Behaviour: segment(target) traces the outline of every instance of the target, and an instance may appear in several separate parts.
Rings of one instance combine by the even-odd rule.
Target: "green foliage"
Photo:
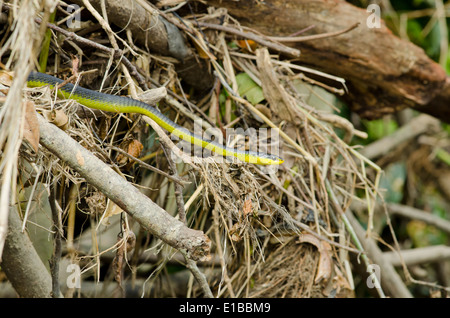
[[[432,226],[428,225],[422,221],[413,220],[408,223],[406,228],[407,232],[413,243],[414,247],[418,248],[419,247],[424,247],[432,245],[436,245],[445,244],[447,240],[445,233]]]
[[[380,188],[385,189],[384,196],[386,202],[395,203],[399,203],[402,201],[404,194],[404,187],[406,180],[406,168],[404,162],[398,162],[391,165],[385,169],[385,173],[381,179],[380,184]]]
[[[447,132],[448,135],[450,135],[450,124],[445,123],[441,123],[441,126],[443,130]]]
[[[236,79],[240,96],[246,97],[248,101],[254,105],[258,104],[265,99],[263,93],[262,88],[253,81],[248,74],[244,73],[239,73],[241,74],[236,75]]]
[[[42,45],[42,47],[39,58],[39,71],[45,73],[46,71],[47,64],[51,39],[52,34],[50,29],[47,29],[44,38]],[[55,9],[53,13],[50,15],[49,22],[52,23],[54,22],[57,10]]]
[[[425,38],[422,32],[423,26],[416,20],[408,20],[407,27],[407,32],[410,40],[414,43],[421,46],[425,44]]]
[[[406,224],[406,232],[412,242],[414,247],[421,247],[442,244],[448,244],[448,235],[444,232],[431,225],[429,225],[421,221],[411,220]],[[450,215],[447,211],[448,211],[449,206],[446,198],[443,198],[441,193],[433,186],[419,184],[420,192],[419,190],[420,196],[417,201],[417,205],[421,207],[424,210],[434,215],[445,219],[449,219]]]
[[[439,148],[436,152],[436,158],[437,158],[443,162],[450,166],[450,153],[444,150],[444,149]]]
[[[445,69],[447,74],[450,75],[450,53],[447,57],[446,62]],[[449,46],[449,50],[450,52],[450,48]]]
[[[372,120],[370,121],[364,120],[363,123],[366,128],[366,133],[367,131],[368,137],[367,142],[375,141],[391,134],[398,129],[398,125],[396,121],[392,119],[383,118],[383,119]]]
[[[431,15],[425,15],[421,17],[413,18],[407,20],[406,31],[410,41],[424,49],[428,56],[436,61],[439,60],[441,40],[441,31],[437,20],[433,19]],[[400,0],[392,0],[391,3],[397,14],[400,14],[425,9],[436,9],[435,0],[410,0],[406,1]],[[389,17],[389,19],[393,17]]]

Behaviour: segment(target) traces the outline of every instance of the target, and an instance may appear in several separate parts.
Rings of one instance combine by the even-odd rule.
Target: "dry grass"
[[[285,162],[277,171],[267,174],[261,167],[247,164],[179,163],[177,173],[192,183],[184,188],[183,197],[186,204],[189,226],[203,231],[211,238],[216,262],[200,269],[206,273],[214,295],[225,297],[321,297],[337,294],[343,297],[352,297],[348,291],[353,279],[345,264],[349,262],[349,250],[354,251],[351,229],[343,221],[339,213],[346,210],[354,199],[367,203],[370,227],[375,200],[377,196],[380,169],[347,144],[358,133],[349,123],[332,114],[334,110],[333,101],[324,101],[324,90],[318,93],[317,86],[328,87],[318,81],[312,81],[295,64],[276,55],[270,55],[272,70],[295,114],[295,121],[282,120],[276,110],[279,105],[269,105],[266,100],[260,105],[252,105],[242,97],[229,94],[223,105],[224,115],[217,117],[218,91],[212,90],[200,96],[190,96],[181,86],[171,59],[151,54],[124,39],[135,52],[126,56],[134,63],[151,61],[145,75],[180,96],[175,109],[170,98],[158,107],[187,128],[192,128],[192,120],[183,114],[191,113],[185,97],[202,110],[214,124],[227,126],[274,127],[281,132],[280,145]],[[169,213],[176,215],[178,210],[173,182],[158,173],[150,172],[127,160],[118,162],[111,145],[125,149],[132,140],[139,140],[143,145],[148,163],[168,171],[168,163],[158,144],[158,138],[137,115],[100,115],[96,122],[89,110],[82,110],[75,103],[58,101],[46,88],[27,90],[26,98],[35,101],[37,111],[54,110],[63,112],[70,120],[66,132],[133,183]],[[65,165],[44,149],[40,149],[45,155],[36,164],[42,168],[40,182],[57,187],[64,222],[68,222],[67,233],[80,233],[67,254],[73,261],[84,262],[89,259],[87,274],[98,278],[101,255],[115,245],[104,246],[98,241],[107,229],[98,225],[108,207],[106,201],[92,202],[98,193]],[[194,32],[185,34],[198,45],[198,54],[209,61],[213,69],[222,76],[225,83],[237,93],[236,75],[245,71],[259,86],[263,82],[254,49],[236,46],[234,37],[222,32],[197,28],[195,20],[187,18],[183,21]],[[19,70],[1,112],[0,138],[2,153],[3,185],[8,187],[16,172],[17,146],[20,142],[19,127],[7,125],[8,121],[18,122],[21,115],[19,107],[24,77],[31,64],[30,50],[12,46],[7,66]],[[135,227],[132,219],[122,218],[136,233],[138,240],[134,255],[130,252],[125,269],[133,269],[133,274],[124,276],[123,281],[145,279],[142,295],[158,295],[158,285],[168,273],[165,265],[175,253],[162,247],[161,242]],[[106,92],[133,95],[140,90],[124,68],[117,67],[103,53],[93,50],[92,55],[83,58],[98,61],[99,68],[86,64],[86,69],[97,69],[82,79],[86,82],[100,80]],[[74,189],[78,210],[87,216],[83,225],[69,223],[69,188]],[[8,34],[15,45],[26,42],[18,36],[33,38],[30,27],[16,28]],[[212,11],[196,18],[205,22],[220,14],[229,26],[240,29],[238,22],[222,12]],[[68,75],[55,53],[48,68],[59,76]],[[199,296],[203,292],[189,279],[187,288],[173,294]],[[317,95],[327,110],[319,110],[307,102]],[[153,254],[163,259],[152,265],[138,260]],[[17,26],[34,13],[31,9],[25,17],[20,14],[12,15]],[[62,52],[57,34],[52,34],[52,48],[57,52]],[[319,239],[314,245],[297,239],[307,234]],[[254,112],[262,109],[270,113],[263,120],[255,119]],[[6,203],[7,191],[2,191],[2,208]],[[343,139],[337,135],[335,128],[344,129]],[[317,282],[318,272],[325,272],[324,279]],[[320,249],[325,238],[330,249]],[[319,262],[321,256],[332,261],[326,264]],[[116,226],[115,236],[118,231],[117,223],[111,222],[109,228]],[[72,51],[76,44],[71,44],[64,49]],[[344,79],[334,78],[337,83],[344,83]],[[19,161],[24,165],[26,160],[24,155]],[[91,241],[90,249],[83,244]],[[240,120],[231,119],[237,113]],[[107,79],[102,75],[113,74]]]
[[[26,81],[27,74],[31,69],[36,47],[39,43],[39,37],[38,30],[31,22],[36,11],[36,9],[32,1],[24,1],[20,7],[15,7],[12,11],[12,21],[9,38],[4,42],[0,51],[0,58],[8,52],[8,58],[2,61],[7,69],[13,70],[16,74],[15,79],[12,83],[3,105],[0,111],[0,152],[1,156],[0,163],[1,188],[0,201],[0,257],[3,250],[4,241],[6,236],[9,206],[10,202],[15,200],[18,152],[23,136],[24,118],[25,104],[22,100],[22,89]]]

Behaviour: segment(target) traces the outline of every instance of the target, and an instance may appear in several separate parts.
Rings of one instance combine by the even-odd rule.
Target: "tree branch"
[[[389,203],[387,206],[390,214],[410,218],[410,219],[422,221],[450,234],[450,221],[447,220],[422,210],[417,209],[413,207],[393,203]]]
[[[384,290],[388,292],[392,297],[401,298],[412,298],[411,294],[395,270],[392,264],[385,259],[383,253],[372,239],[366,236],[366,232],[349,209],[345,214],[349,221],[357,236],[364,248],[364,250],[373,263],[379,265],[381,269],[381,284]]]
[[[375,118],[407,108],[414,108],[444,120],[450,121],[450,80],[441,66],[429,58],[421,48],[408,41],[399,38],[390,31],[382,20],[379,27],[370,28],[367,23],[371,13],[354,6],[343,0],[317,0],[313,1],[295,0],[289,1],[289,7],[282,0],[267,0],[263,2],[248,0],[235,1],[229,0],[207,0],[207,4],[225,8],[245,26],[251,26],[255,31],[274,36],[285,36],[315,25],[305,36],[324,34],[347,29],[359,22],[359,27],[339,36],[317,39],[290,44],[293,48],[301,50],[301,55],[297,62],[324,72],[345,78],[348,94],[342,97],[354,111],[366,118]]]
[[[12,206],[9,210],[8,230],[3,253],[3,259],[1,263],[1,269],[5,272],[8,279],[20,297],[27,298],[50,298],[52,293],[52,279],[46,267],[42,262],[33,245],[27,233],[21,231],[22,221],[19,216],[16,207]]]
[[[403,250],[400,251],[401,255],[401,258],[399,257],[398,252],[390,251],[383,253],[384,258],[388,261],[394,266],[400,267],[404,264],[408,266],[418,265],[421,264],[442,261],[450,258],[450,247],[442,245],[436,245],[434,246],[430,246],[419,248]]]
[[[190,229],[181,222],[172,217],[131,184],[126,181],[100,160],[54,125],[48,123],[42,116],[38,115],[38,119],[40,127],[40,143],[58,157],[66,163],[100,191],[119,206],[138,222],[146,229],[166,243],[179,250],[185,251],[192,260],[203,260],[209,257],[210,249],[210,240],[203,232]]]
[[[398,148],[399,146],[412,140],[421,134],[428,133],[431,131],[438,131],[439,127],[439,120],[433,117],[423,114],[416,117],[393,133],[366,146],[360,150],[360,153],[370,160],[386,155]]]
[[[73,32],[68,31],[62,28],[51,23],[47,23],[47,27],[66,36],[69,39],[75,42],[89,46],[112,55],[117,59],[119,59],[127,68],[132,76],[134,76],[139,83],[140,87],[145,91],[147,91],[148,87],[143,76],[138,72],[136,68],[123,53],[121,50],[115,50],[111,48],[79,36]],[[35,21],[40,24],[42,23],[42,19],[36,17]]]
[[[300,51],[286,46],[273,41],[265,37],[249,32],[244,32],[232,27],[202,22],[198,22],[198,26],[207,28],[225,32],[239,36],[239,37],[249,39],[269,48],[294,57],[300,57]]]
[[[56,206],[56,199],[55,190],[54,186],[50,186],[49,203],[52,211],[53,227],[55,232],[54,237],[54,249],[52,257],[50,261],[50,266],[52,281],[52,297],[57,298],[61,296],[60,288],[59,275],[60,261],[62,253],[62,244],[61,240],[63,231],[61,216]]]
[[[162,55],[171,56],[175,58],[180,62],[175,65],[177,72],[186,82],[195,87],[204,89],[210,87],[212,82],[212,77],[205,62],[196,58],[194,52],[187,44],[180,30],[161,16],[161,12],[157,9],[145,1],[135,0],[105,0],[105,8],[108,20],[109,21],[119,27],[125,29],[132,34],[134,39],[144,47],[148,47],[151,51]],[[101,11],[101,6],[102,0],[90,0],[89,2],[97,10]],[[83,5],[83,0],[73,0],[76,4]],[[193,68],[197,72],[192,72]]]

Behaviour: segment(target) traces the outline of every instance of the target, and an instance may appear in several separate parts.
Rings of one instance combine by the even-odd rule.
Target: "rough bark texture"
[[[23,298],[46,298],[51,297],[52,285],[52,280],[50,274],[37,253],[27,233],[21,231],[22,225],[22,221],[19,216],[15,207],[9,209],[8,230],[3,253],[3,259],[0,265],[9,280],[19,296]]]
[[[450,85],[444,70],[427,56],[422,49],[409,42],[396,37],[382,22],[380,28],[369,28],[366,23],[371,13],[340,0],[293,0],[289,1],[275,0],[258,1],[248,0],[208,0],[207,3],[219,7],[224,7],[244,25],[270,36],[286,36],[311,26],[315,27],[302,35],[318,34],[343,30],[358,22],[359,26],[350,32],[334,37],[287,44],[301,50],[300,63],[346,79],[349,92],[344,98],[354,111],[367,118],[374,118],[409,107],[415,108],[421,111],[450,121]]]

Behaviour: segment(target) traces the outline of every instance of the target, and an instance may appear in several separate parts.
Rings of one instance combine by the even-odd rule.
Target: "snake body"
[[[137,113],[145,115],[155,121],[158,125],[177,137],[190,143],[212,151],[213,152],[225,157],[234,157],[242,161],[262,165],[277,165],[282,163],[283,159],[275,155],[259,152],[239,150],[225,146],[197,135],[185,128],[177,124],[165,116],[155,108],[145,103],[135,99],[98,92],[68,83],[64,85],[60,86],[64,81],[51,75],[37,72],[31,72],[28,78],[27,83],[29,87],[39,87],[48,85],[52,89],[58,86],[58,92],[65,98],[72,99],[89,108],[118,113]]]

